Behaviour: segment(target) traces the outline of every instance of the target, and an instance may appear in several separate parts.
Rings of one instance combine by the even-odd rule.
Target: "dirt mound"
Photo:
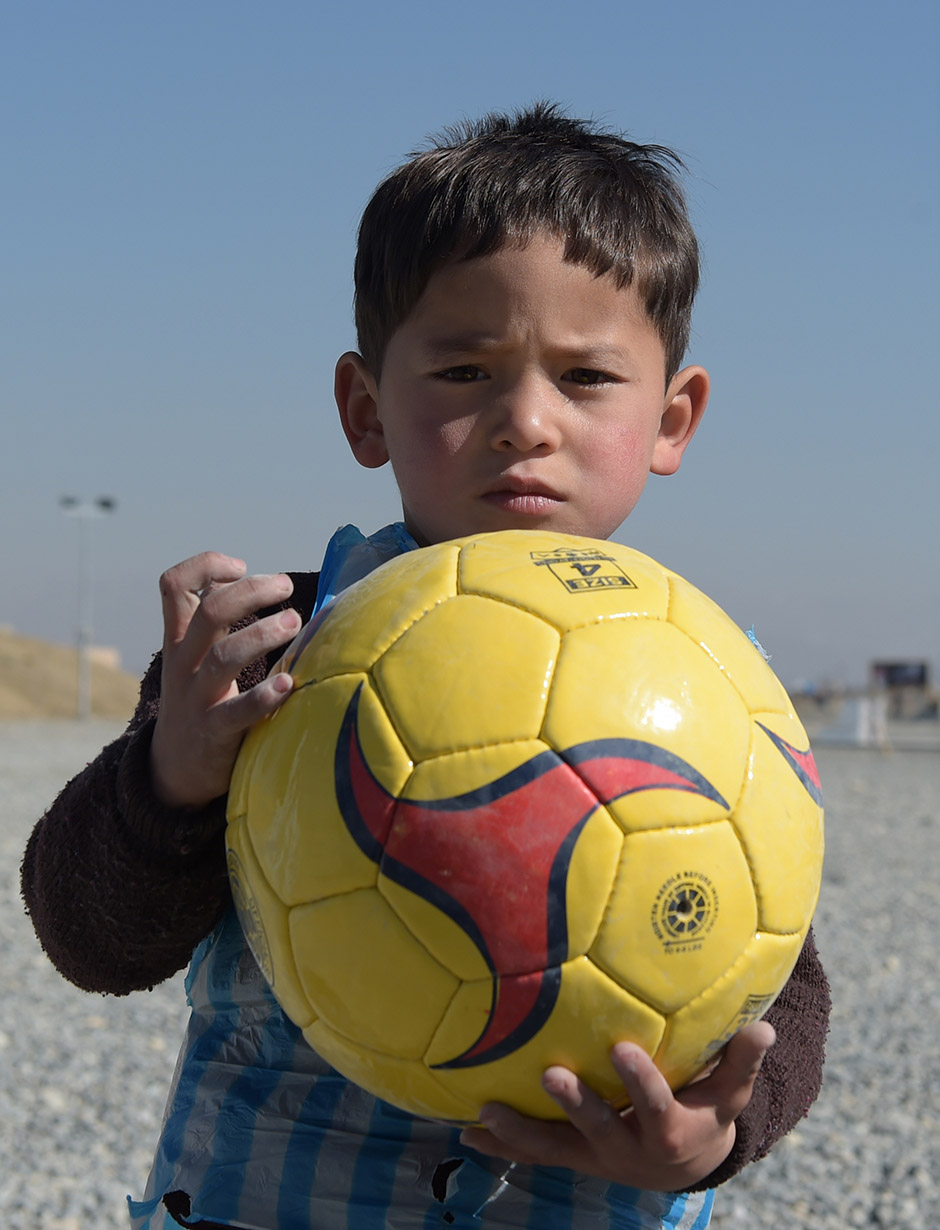
[[[72,717],[76,715],[78,700],[78,655],[75,649],[23,636],[0,626],[0,719]],[[95,716],[120,719],[128,719],[135,708],[140,681],[134,676],[112,665],[94,659],[91,664],[91,709]]]

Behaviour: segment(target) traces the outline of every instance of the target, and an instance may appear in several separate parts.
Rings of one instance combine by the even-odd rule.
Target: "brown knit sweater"
[[[89,991],[119,994],[154,986],[188,964],[194,949],[222,917],[230,902],[224,851],[225,798],[198,812],[168,809],[159,804],[150,790],[149,747],[159,702],[161,657],[157,654],[142,682],[139,704],[128,729],[65,787],[31,834],[22,866],[22,893],[41,944],[56,967],[68,980]],[[765,1153],[805,1115],[819,1092],[830,1004],[828,984],[810,934],[787,986],[767,1015],[778,1039],[763,1063],[750,1103],[738,1119],[736,1141],[728,1159],[699,1186],[716,1186]],[[317,573],[292,574],[294,592],[290,602],[305,620],[310,617],[316,595]],[[270,661],[258,660],[238,680],[243,689],[262,679],[277,654]]]

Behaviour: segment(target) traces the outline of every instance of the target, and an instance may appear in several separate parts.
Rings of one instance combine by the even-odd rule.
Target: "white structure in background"
[[[856,739],[859,746],[886,749],[890,746],[887,725],[887,699],[882,695],[857,698],[855,703]]]
[[[93,629],[93,521],[116,510],[116,501],[110,496],[100,496],[92,501],[84,501],[72,496],[62,496],[59,501],[60,506],[67,515],[78,519],[78,622],[76,639],[78,655],[77,717],[83,720],[91,714],[91,656]]]
[[[846,745],[864,748],[879,748],[886,751],[890,746],[887,727],[887,705],[885,696],[851,696],[842,701],[834,722],[819,731],[813,741],[820,744]]]

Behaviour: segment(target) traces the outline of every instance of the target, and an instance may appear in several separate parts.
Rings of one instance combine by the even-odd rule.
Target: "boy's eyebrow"
[[[499,341],[489,332],[482,331],[478,332],[466,332],[433,336],[424,340],[422,347],[425,354],[431,357],[464,352],[475,352],[495,349]]]
[[[506,341],[488,332],[482,331],[439,335],[426,338],[421,347],[425,358],[431,361],[455,355],[491,352],[507,348]],[[595,362],[601,365],[626,362],[630,355],[621,346],[600,341],[581,340],[573,338],[568,342],[564,342],[552,348],[559,354],[576,356],[583,361]]]

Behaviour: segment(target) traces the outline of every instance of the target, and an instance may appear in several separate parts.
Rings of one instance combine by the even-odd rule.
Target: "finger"
[[[489,1157],[506,1157],[505,1145],[495,1136],[482,1126],[473,1126],[462,1129],[460,1136],[460,1143]],[[519,1161],[519,1158],[511,1158],[507,1160]]]
[[[748,1103],[756,1080],[767,1052],[774,1043],[776,1036],[772,1026],[767,1022],[761,1021],[753,1024],[740,1031],[728,1044],[716,1069],[701,1087],[715,1106],[717,1114],[722,1121],[729,1121],[737,1117]]]
[[[542,1083],[546,1091],[564,1112],[575,1128],[597,1148],[602,1149],[610,1139],[622,1133],[623,1125],[620,1114],[609,1102],[602,1098],[571,1071],[563,1067],[553,1066],[544,1073]]]
[[[293,584],[286,574],[247,576],[225,584],[211,585],[203,590],[197,607],[192,613],[183,640],[175,646],[177,663],[180,670],[190,674],[198,669],[209,650],[228,637],[233,626],[255,614],[259,609],[276,605],[289,597],[293,590]],[[243,660],[242,666],[253,658]]]
[[[290,596],[293,591],[293,584],[289,576],[283,573],[246,575],[232,583],[209,588],[202,593],[199,610],[202,616],[209,624],[228,628],[265,607],[276,605]]]
[[[570,1124],[537,1120],[521,1114],[501,1103],[488,1103],[481,1108],[480,1119],[482,1126],[464,1129],[461,1135],[462,1142],[488,1155],[523,1163],[556,1164],[577,1165],[570,1150],[583,1142]]]
[[[667,1112],[675,1102],[674,1094],[665,1078],[648,1054],[640,1047],[632,1043],[623,1042],[615,1045],[611,1052],[611,1061],[624,1086],[639,1121],[643,1125]]]
[[[294,609],[287,609],[256,621],[211,643],[202,657],[197,678],[197,693],[208,705],[225,692],[244,668],[290,642],[300,630],[302,622],[300,615]]]
[[[737,1054],[737,1062],[759,1067],[763,1057],[776,1041],[776,1033],[773,1026],[767,1020],[760,1020],[745,1027],[732,1038],[726,1049],[726,1054]]]
[[[243,734],[258,722],[278,708],[289,696],[294,686],[292,677],[284,672],[278,672],[245,692],[236,694],[212,710],[210,720],[215,729],[215,734],[223,738]]]
[[[246,564],[242,560],[215,552],[203,552],[176,565],[162,574],[159,581],[163,609],[164,631],[164,649],[179,642],[185,634],[193,614],[200,604],[202,594],[216,584],[224,584],[235,581],[244,575]]]

